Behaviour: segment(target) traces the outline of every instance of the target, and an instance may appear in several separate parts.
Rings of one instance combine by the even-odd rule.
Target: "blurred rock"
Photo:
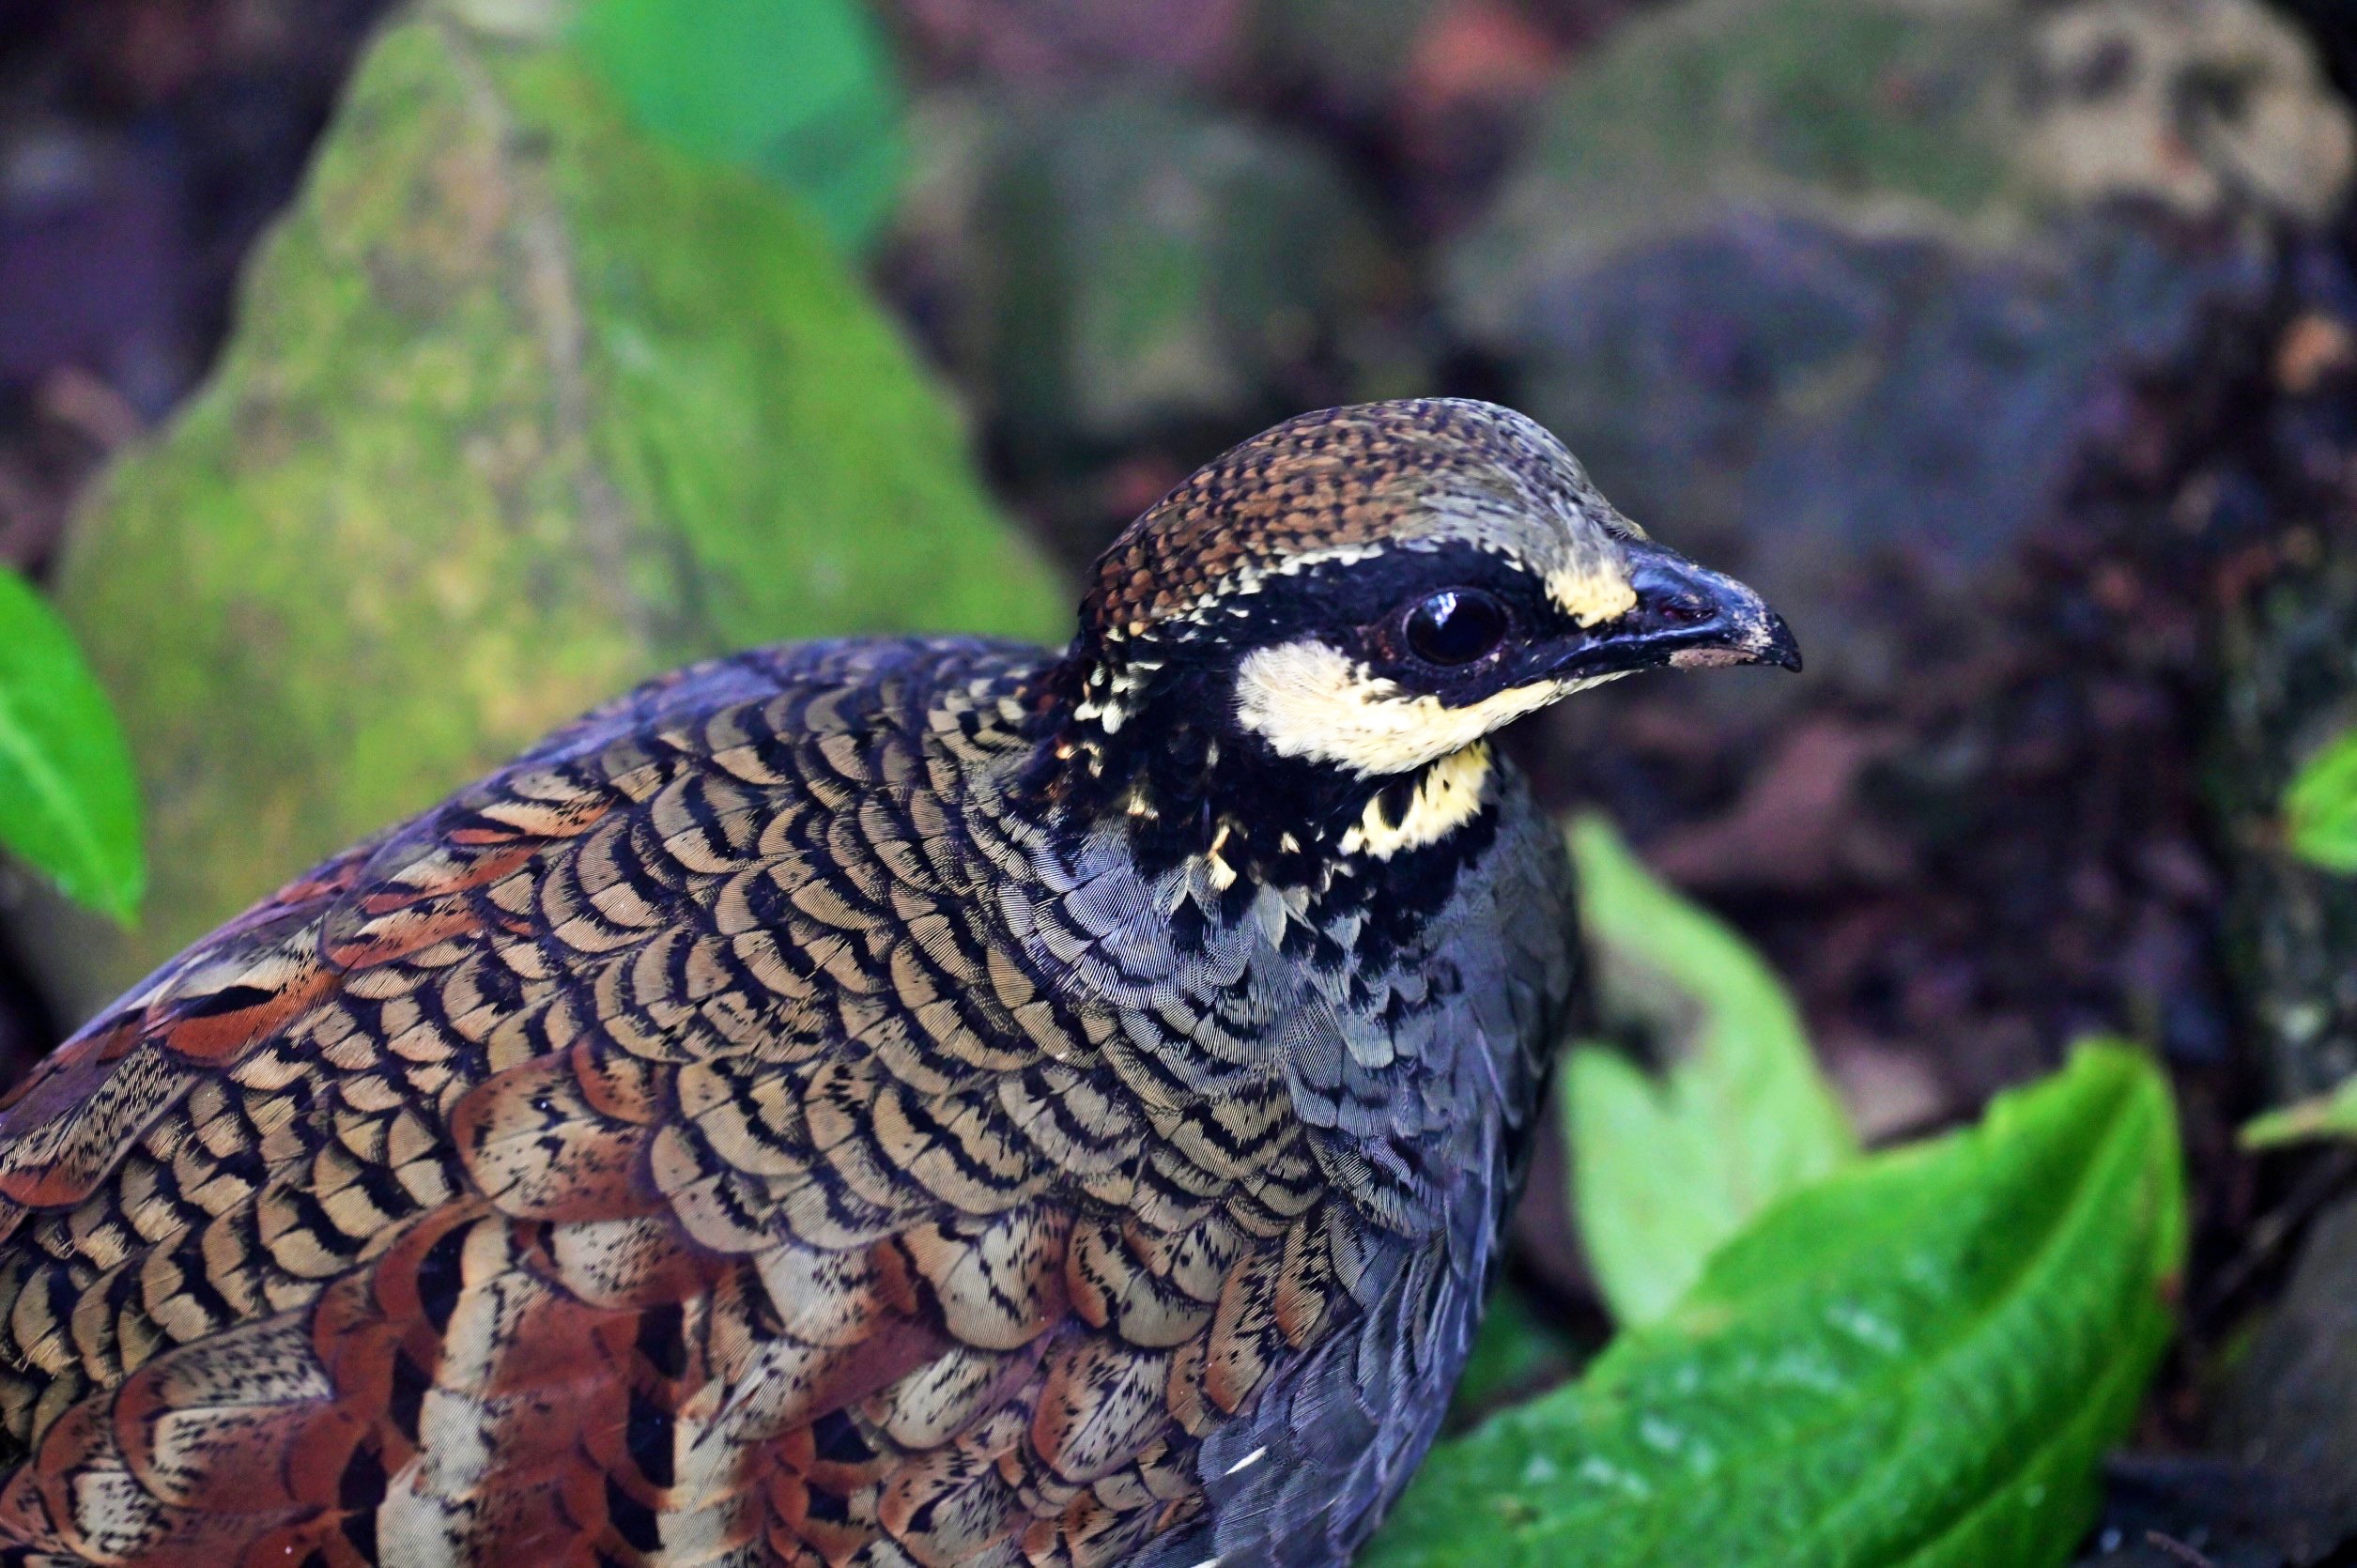
[[[1560,797],[1599,803],[1776,958],[1829,1052],[1905,1068],[1892,1120],[1955,1115],[2001,1084],[2048,1068],[2076,1034],[2117,1029],[2154,1041],[2178,1067],[2209,1234],[2238,1223],[2232,1128],[2259,1087],[2237,1047],[2244,1003],[2219,955],[2225,890],[2247,874],[2216,830],[2202,749],[2213,735],[2215,610],[2275,571],[2246,562],[2357,491],[2357,332],[2338,233],[2318,219],[2348,192],[2348,113],[2284,23],[2253,5],[1914,5],[1911,0],[1697,0],[1635,19],[1571,70],[1488,220],[1449,251],[1451,319],[1487,346],[1508,394],[1548,420],[1638,521],[1757,582],[1791,619],[1809,659],[1806,678],[1625,683],[1548,714],[1532,750]],[[2311,1003],[2357,971],[2357,948],[2313,945],[2281,995]],[[2064,119],[2103,146],[2103,159],[2056,152]]]
[[[179,208],[186,198],[174,168],[155,150],[125,138],[101,138],[56,125],[0,132],[0,389],[20,391],[64,365],[75,364],[106,376],[154,413],[184,384],[187,373],[178,285],[189,263]]]
[[[1233,67],[1251,0],[887,0],[885,9],[898,21],[921,70],[936,78],[1095,84],[1108,71],[1208,84]]]
[[[1533,291],[1667,236],[1690,233],[1746,210],[1810,217],[1857,236],[1914,236],[1999,250],[2024,239],[2055,212],[2118,198],[2145,198],[2191,219],[2276,213],[2314,222],[2332,211],[2349,179],[2357,138],[2302,36],[2253,0],[1691,0],[1629,23],[1559,90],[1487,231],[1469,240],[1456,262],[1457,306],[1467,320],[1494,333],[1526,318]]]
[[[1248,35],[1257,69],[1271,80],[1304,91],[1325,110],[1353,118],[1371,121],[1383,118],[1399,93],[1417,48],[1436,16],[1450,7],[1450,0],[1257,0],[1252,10]]]
[[[2186,218],[2207,218],[2237,206],[2313,224],[2331,216],[2346,189],[2357,152],[2348,114],[2331,95],[2308,42],[2252,0],[2079,0],[2050,9],[2032,25],[2018,100],[2027,123],[2015,156],[2033,191],[2068,201],[2089,202],[2123,195],[2147,195]]]
[[[1119,445],[1163,423],[1234,415],[1276,396],[1288,374],[1318,351],[1321,329],[1366,308],[1381,260],[1372,230],[1322,148],[1176,100],[1111,95],[1033,122],[985,195],[982,222],[1000,269],[991,314],[992,376],[1004,419],[1020,442]]]
[[[239,331],[210,381],[156,443],[119,461],[77,518],[54,575],[56,597],[122,712],[148,804],[151,893],[137,932],[122,933],[38,903],[10,920],[69,1022],[288,875],[432,800],[643,675],[695,657],[780,638],[924,626],[1062,637],[1065,595],[975,482],[955,420],[805,215],[753,177],[690,160],[641,139],[554,33],[562,8],[514,0],[443,0],[371,46],[303,190],[250,268]]]
[[[2270,0],[2280,10],[2296,19],[2311,36],[2336,85],[2347,94],[2357,85],[2357,13],[2343,0]]]
[[[2222,318],[2255,315],[2269,299],[2275,223],[2311,222],[2338,203],[2351,172],[2351,125],[2298,36],[2251,0],[2086,0],[2048,7],[2019,0],[1698,0],[1631,23],[1561,87],[1492,215],[1450,255],[1447,298],[1462,330],[1517,364],[1527,403],[1580,451],[1617,502],[1678,541],[1733,559],[1787,610],[1820,672],[1871,694],[1903,680],[1920,619],[1881,587],[1892,564],[1953,599],[1978,584],[2065,500],[2080,450],[2123,419],[2136,377],[2187,357]]]
[[[2333,1525],[2318,1511],[2313,1494],[2278,1474],[2207,1456],[2130,1454],[2115,1458],[2107,1467],[2103,1515],[2080,1568],[2297,1568],[2320,1561],[2334,1543]]]
[[[1757,583],[1791,620],[1810,663],[1803,680],[1630,683],[1548,715],[1540,776],[1603,804],[1787,966],[1818,1038],[1913,1057],[1957,1105],[2052,1063],[2076,1034],[2125,1029],[2202,1073],[2231,1074],[2234,1013],[2214,940],[2225,884],[2201,785],[2212,573],[2299,506],[2274,445],[2281,418],[2310,419],[2325,468],[2349,450],[2327,407],[2352,348],[2333,313],[2279,340],[2294,274],[2320,248],[2351,178],[2351,122],[2297,32],[2252,0],[1693,0],[1638,16],[1572,67],[1487,218],[1447,251],[1446,308],[1500,367],[1507,392],[1557,429],[1640,523]],[[2278,373],[2327,390],[2288,414]],[[2229,1113],[2207,1090],[2188,1121],[2218,1126]]]
[[[1649,856],[1659,871],[1687,887],[1711,893],[1745,889],[1796,893],[1854,882],[1890,883],[1906,874],[1905,845],[1893,842],[1861,808],[1857,792],[1867,769],[1894,750],[1901,738],[1889,730],[1869,730],[1838,716],[1804,720],[1782,736],[1750,776],[1741,796],[1725,813],[1680,827],[1664,836]]]
[[[1867,1044],[1845,1045],[1829,1041],[1822,1047],[1825,1065],[1861,1144],[1873,1146],[1925,1133],[1964,1113],[1920,1057]]]
[[[50,557],[74,497],[102,453],[184,396],[225,326],[234,269],[258,228],[286,200],[366,23],[384,0],[90,0],[72,6],[0,6],[0,560],[34,568]]]
[[[1343,325],[1379,319],[1408,280],[1336,161],[1317,142],[1149,87],[1117,86],[1074,97],[1020,100],[980,92],[925,100],[914,139],[921,153],[907,216],[899,283],[966,388],[979,398],[1005,454],[1022,476],[1071,471],[1171,441],[1194,459],[1286,413],[1336,398],[1337,364],[1372,358]]]
[[[2213,1443],[2239,1462],[2278,1475],[2303,1502],[2307,1518],[2299,1541],[2286,1542],[2291,1560],[2307,1564],[2357,1536],[2357,1200],[2346,1199],[2317,1219],[2286,1290],[2269,1313],[2228,1378],[2213,1423]]]
[[[1261,98],[1338,131],[1338,139],[1380,159],[1383,194],[1416,244],[1428,245],[1454,235],[1485,208],[1536,110],[1574,55],[1643,0],[1569,0],[1548,6],[1529,0],[1260,0],[1254,11],[1252,81]]]

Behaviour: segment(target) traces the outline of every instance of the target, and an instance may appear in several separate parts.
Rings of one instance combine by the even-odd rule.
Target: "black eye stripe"
[[[1496,598],[1479,590],[1456,588],[1429,595],[1408,610],[1404,630],[1408,648],[1416,657],[1433,665],[1452,667],[1472,663],[1495,650],[1504,638],[1509,623],[1508,611]]]

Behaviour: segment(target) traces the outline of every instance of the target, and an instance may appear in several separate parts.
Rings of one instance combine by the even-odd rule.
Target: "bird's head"
[[[1096,564],[1069,671],[1075,684],[1066,746],[1099,768],[1129,752],[1121,776],[1148,776],[1131,809],[1161,812],[1200,752],[1248,776],[1258,766],[1274,799],[1410,795],[1438,773],[1465,774],[1489,731],[1584,687],[1648,668],[1766,663],[1799,669],[1799,651],[1783,623],[1752,590],[1653,542],[1601,497],[1573,455],[1536,422],[1501,407],[1464,400],[1401,400],[1301,415],[1238,446],[1201,469],[1123,531]]]

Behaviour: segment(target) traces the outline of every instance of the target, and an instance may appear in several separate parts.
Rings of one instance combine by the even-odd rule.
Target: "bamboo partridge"
[[[1069,652],[944,638],[768,648],[677,672],[593,713],[481,783],[287,886],[170,963],[42,1064],[0,1117],[0,1561],[174,1564],[1333,1564],[1365,1539],[1430,1442],[1471,1340],[1574,972],[1562,852],[1488,731],[1584,686],[1645,667],[1799,661],[1785,628],[1750,591],[1645,540],[1534,423],[1481,403],[1415,400],[1299,417],[1222,455],[1128,528],[1097,565]]]

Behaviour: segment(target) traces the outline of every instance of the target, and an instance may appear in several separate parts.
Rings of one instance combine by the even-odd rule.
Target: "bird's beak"
[[[1636,542],[1624,546],[1636,605],[1619,617],[1557,641],[1546,651],[1549,674],[1564,679],[1582,679],[1663,666],[1685,669],[1743,664],[1772,664],[1795,672],[1803,667],[1799,648],[1785,622],[1753,590],[1736,579],[1704,568],[1652,542]]]

